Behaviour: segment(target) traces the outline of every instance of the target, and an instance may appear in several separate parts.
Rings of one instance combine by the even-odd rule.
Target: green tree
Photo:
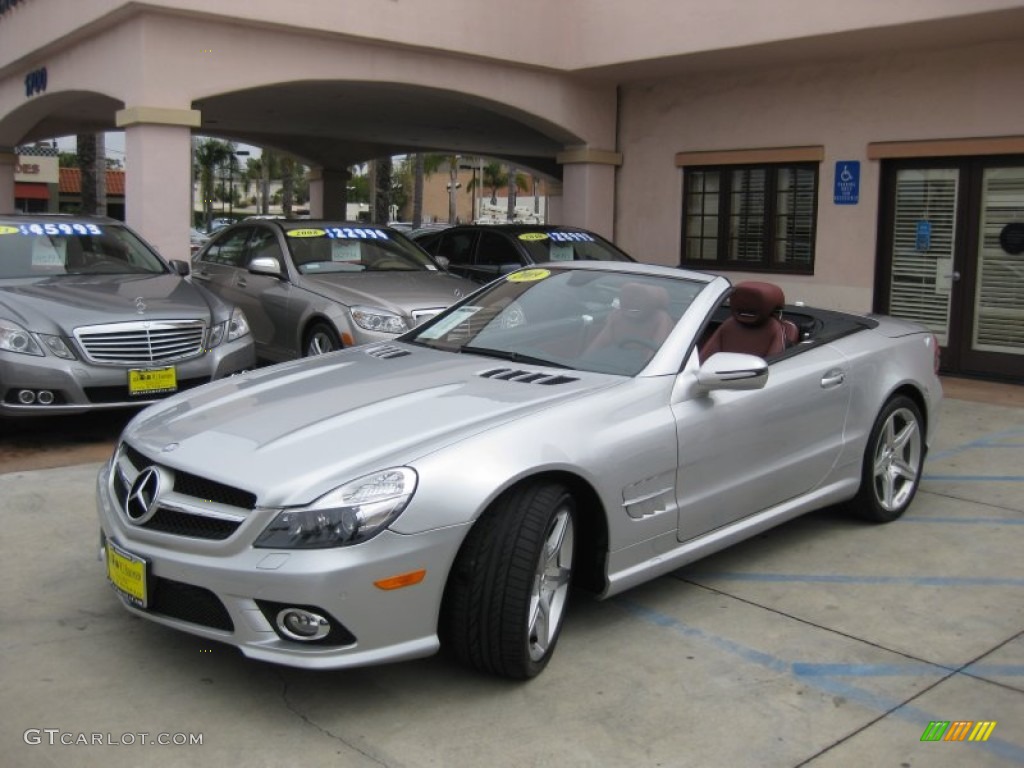
[[[210,138],[196,141],[194,152],[194,161],[200,178],[200,191],[202,199],[203,220],[207,229],[211,226],[213,215],[214,182],[217,170],[235,158],[234,151],[234,145],[229,142]]]

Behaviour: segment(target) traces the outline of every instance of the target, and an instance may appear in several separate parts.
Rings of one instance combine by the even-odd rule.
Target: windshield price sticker
[[[286,237],[299,238],[323,237],[327,234],[323,229],[307,228],[305,229],[300,229],[290,230],[286,232]]]
[[[71,235],[101,235],[103,231],[100,226],[93,224],[48,223],[44,224],[35,223],[31,224],[22,224],[18,226],[0,225],[0,235],[19,234],[23,236]]]
[[[574,261],[574,251],[572,245],[560,243],[552,243],[549,252],[549,259],[552,261]]]
[[[326,233],[326,237],[338,239],[389,240],[388,234],[382,230],[369,228],[354,228],[346,227],[336,228],[327,228]]]
[[[556,242],[594,242],[595,238],[588,233],[582,232],[549,232],[550,239]]]
[[[529,282],[542,280],[550,276],[550,270],[544,269],[528,269],[510,274],[506,279],[511,282]]]
[[[519,239],[525,241],[537,241],[544,240],[548,239],[548,234],[541,232],[533,232],[529,233],[523,233],[518,236]]]

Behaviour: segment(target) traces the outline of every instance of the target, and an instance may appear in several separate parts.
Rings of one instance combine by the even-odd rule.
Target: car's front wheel
[[[342,343],[335,330],[325,322],[317,322],[310,327],[305,336],[303,346],[303,356],[314,356],[337,350],[342,348]]]
[[[464,662],[480,670],[515,679],[528,679],[542,672],[552,656],[564,620],[574,560],[576,508],[573,496],[558,483],[535,483],[514,489],[499,499],[474,525],[457,557],[447,589],[442,628],[443,644]]]
[[[901,395],[889,400],[878,415],[871,431],[863,463],[860,491],[851,503],[854,510],[863,517],[874,522],[888,522],[898,518],[907,510],[915,495],[921,478],[925,453],[923,418],[917,404],[909,398]]]

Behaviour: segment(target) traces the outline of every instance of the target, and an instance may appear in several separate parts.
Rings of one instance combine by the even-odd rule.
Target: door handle
[[[821,380],[821,387],[826,389],[835,387],[841,385],[845,380],[845,371],[838,369],[832,369],[824,374]]]

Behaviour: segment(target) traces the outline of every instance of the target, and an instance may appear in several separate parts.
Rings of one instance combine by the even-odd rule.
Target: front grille
[[[434,308],[413,310],[411,314],[414,321],[414,326],[418,326],[427,320],[435,316],[444,310],[443,306],[442,308]]]
[[[152,321],[119,323],[91,326],[75,329],[75,336],[87,359],[92,363],[114,365],[168,363],[193,357],[202,353],[207,324],[200,320],[192,321]]]
[[[178,504],[161,494],[161,503],[153,516],[139,527],[172,535],[209,540],[222,540],[231,536],[244,520],[243,511],[252,511],[256,505],[256,497],[254,493],[182,471],[165,468],[173,477],[172,494],[177,498]],[[122,511],[124,511],[132,484],[141,470],[156,463],[125,442],[121,444],[121,454],[135,472],[124,472],[123,464],[115,474],[113,481],[113,490]],[[224,515],[225,510],[219,510],[220,514],[204,514],[176,507],[196,507],[200,509],[211,504],[222,505],[237,510],[237,519]]]
[[[216,595],[207,589],[152,575],[149,582],[150,600],[148,611],[183,621],[211,628],[230,632],[234,630],[233,622],[226,608]]]

